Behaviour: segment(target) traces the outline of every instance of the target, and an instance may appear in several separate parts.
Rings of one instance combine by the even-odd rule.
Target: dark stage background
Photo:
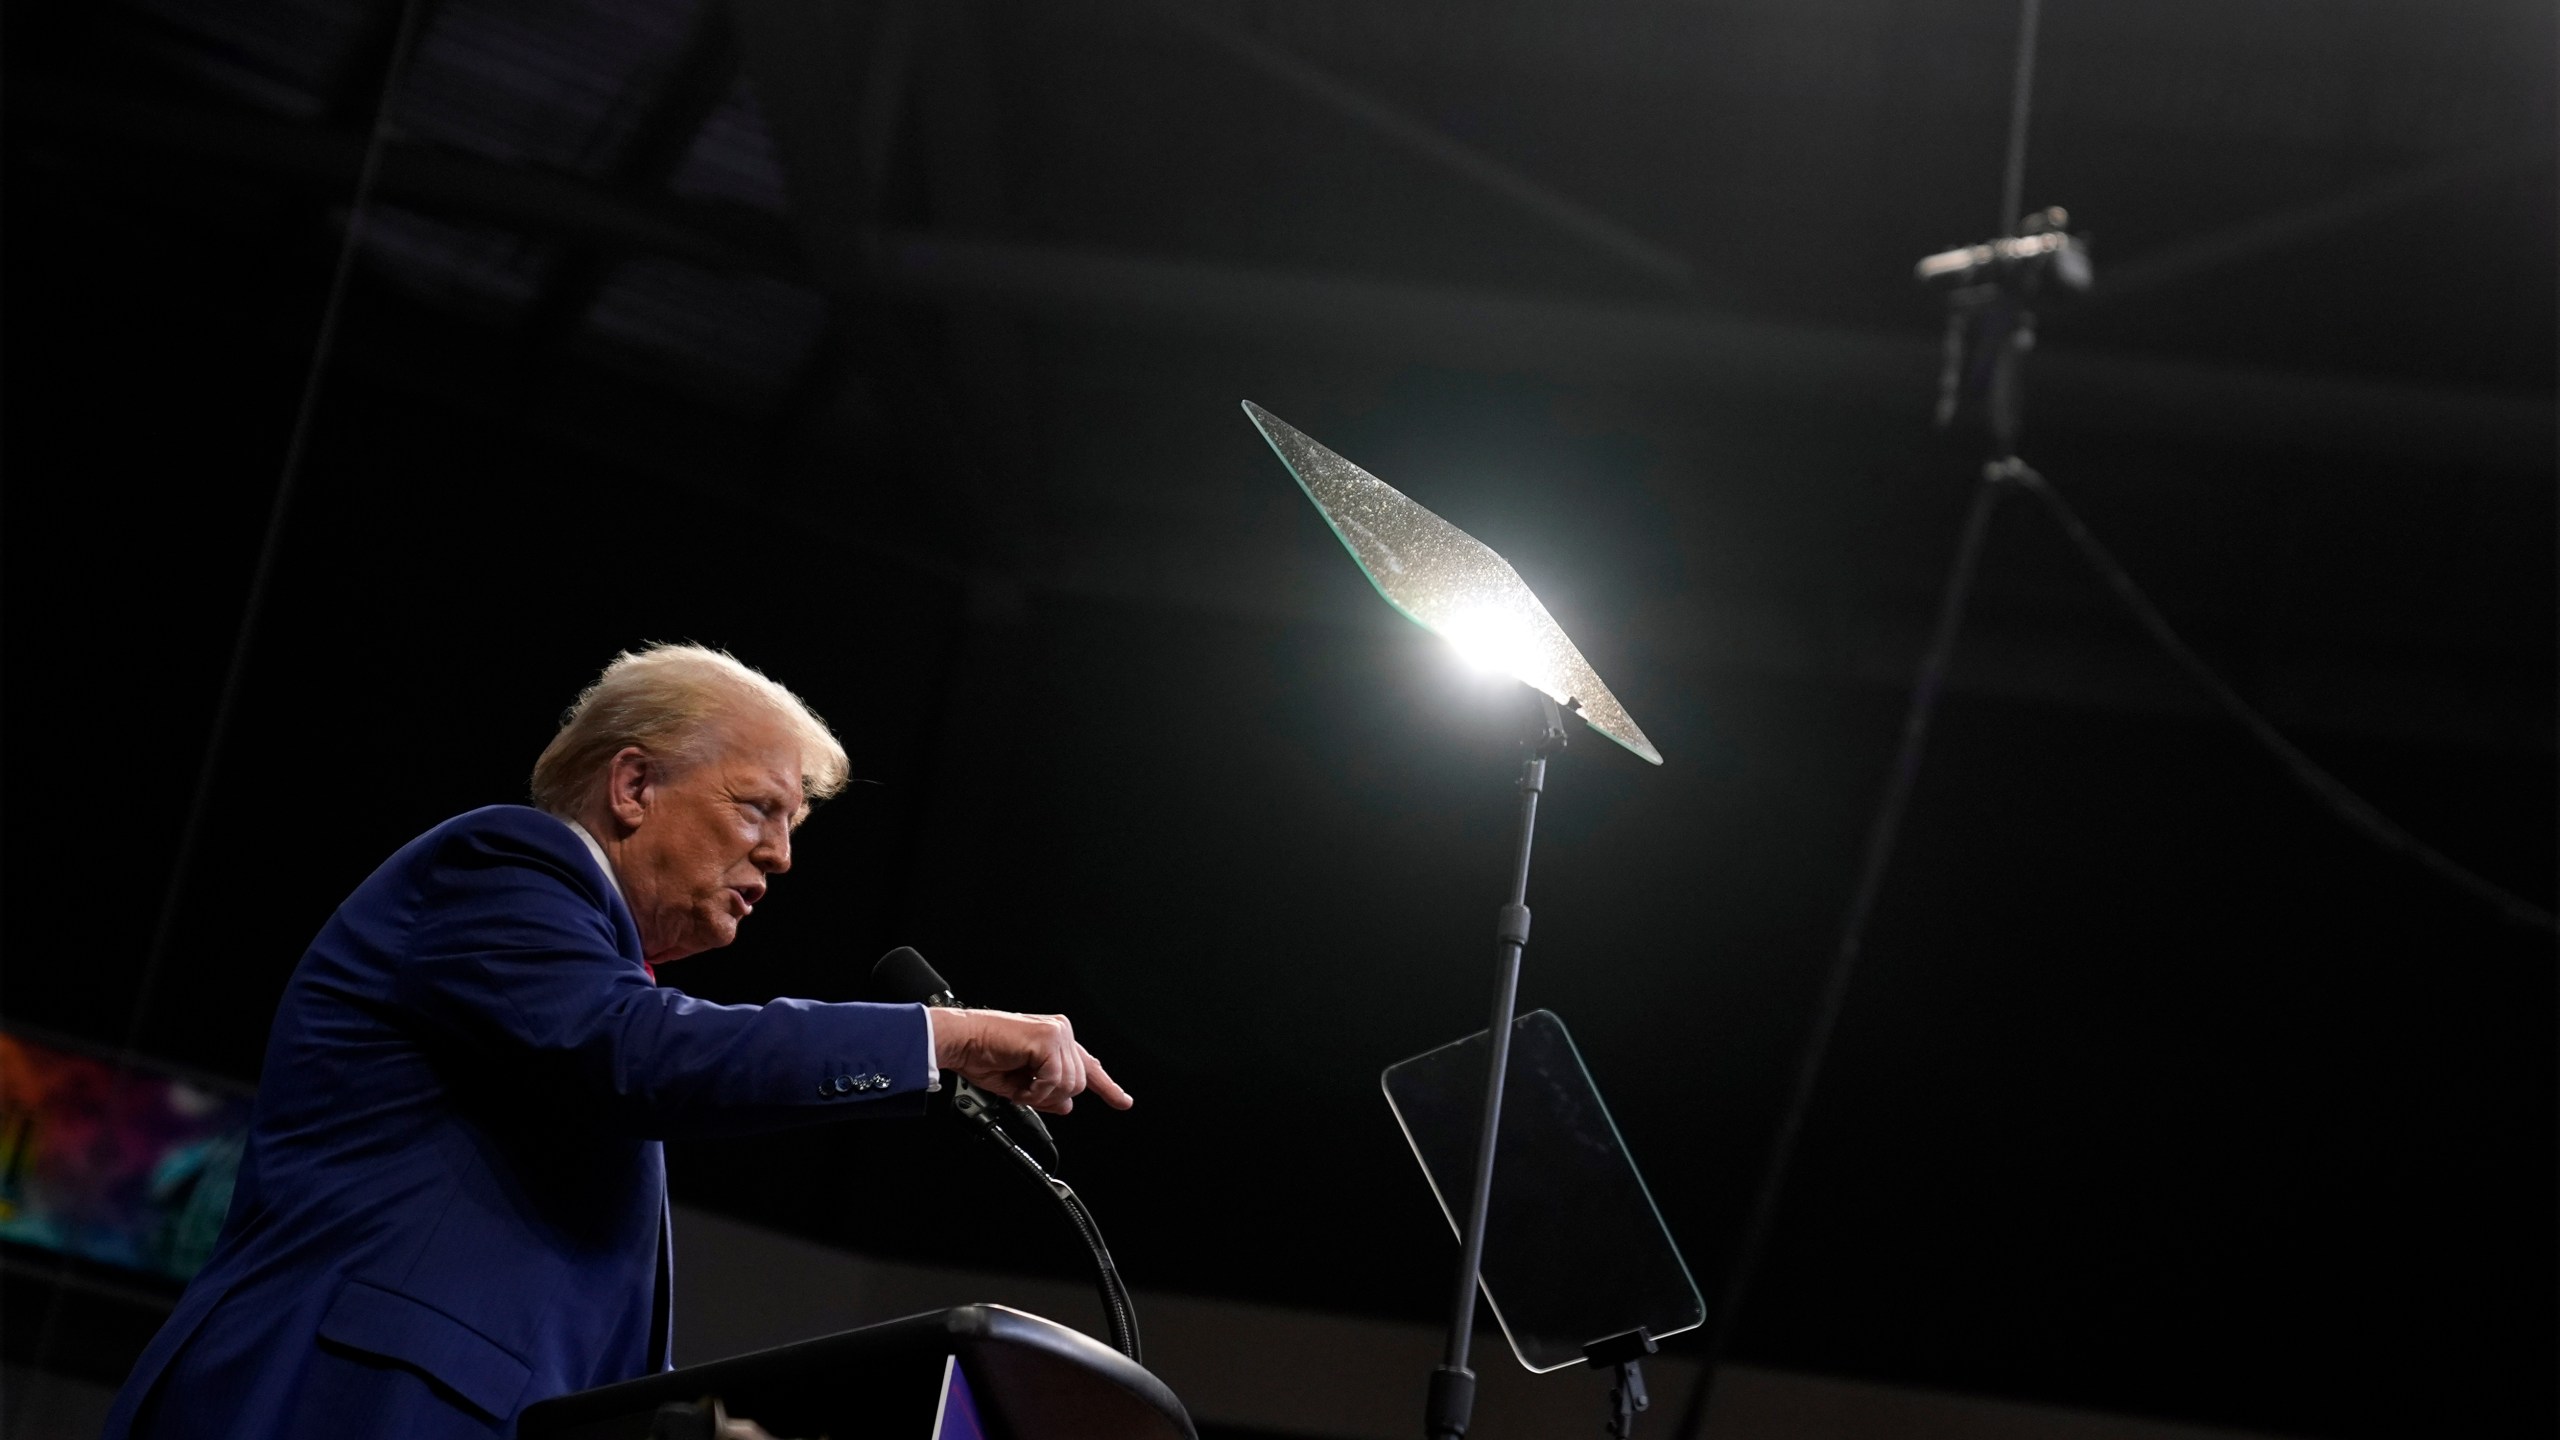
[[[1578,733],[1543,811],[1525,999],[1566,1016],[1709,1296],[1723,1287],[1808,1022],[1977,457],[1928,429],[1937,314],[1909,262],[1990,230],[2016,14],[2007,2],[1465,5],[426,5],[163,968],[142,974],[287,449],[400,10],[351,2],[19,4],[6,12],[5,1017],[200,1067],[250,1078],[280,984],[328,908],[399,842],[460,808],[515,799],[561,708],[617,647],[679,637],[725,646],[808,695],[875,780],[825,807],[745,939],[666,978],[715,999],[854,998],[873,955],[913,943],[983,1002],[1068,1012],[1141,1103],[1059,1125],[1069,1168],[1138,1285],[1422,1320],[1440,1304],[1451,1247],[1375,1087],[1380,1066],[1479,1027],[1514,765],[1504,703],[1377,603],[1235,405],[1252,397],[1510,556],[1669,758],[1659,772]],[[2344,829],[2182,682],[2030,503],[1998,516],[1973,621],[1734,1354],[1757,1363],[2316,1436],[2550,1433],[2555,1419],[2554,950]],[[2028,452],[2236,685],[2391,816],[2538,905],[2553,901],[2553,16],[2544,4],[2056,5],[2047,21],[2028,201],[2067,204],[2098,237],[2099,291],[2053,317],[2030,377]],[[879,1125],[673,1150],[678,1199],[881,1256],[1073,1275],[1079,1259],[1054,1217],[950,1131]],[[52,1364],[112,1377],[131,1356],[110,1320],[65,1329]],[[24,1360],[44,1295],[13,1270],[8,1350]]]

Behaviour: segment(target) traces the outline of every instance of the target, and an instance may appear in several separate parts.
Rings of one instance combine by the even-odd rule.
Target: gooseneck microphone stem
[[[1096,1266],[1099,1290],[1113,1347],[1135,1363],[1144,1364],[1133,1304],[1090,1212],[1073,1189],[1051,1175],[1043,1178],[1081,1236]]]
[[[983,1090],[956,1074],[949,1076],[951,1110],[971,1127],[984,1134],[1036,1180],[1063,1208],[1093,1262],[1112,1347],[1134,1362],[1143,1364],[1133,1303],[1092,1215],[1076,1192],[1053,1173],[1058,1160],[1055,1143],[1036,1111]],[[898,1002],[921,1003],[929,1009],[966,1010],[947,982],[913,948],[901,946],[885,955],[874,966],[870,986],[875,995]]]
[[[1476,1301],[1522,961],[1531,915],[1525,903],[1537,807],[1542,792],[1548,753],[1563,746],[1567,735],[1555,701],[1539,692],[1520,780],[1520,798],[1511,883],[1506,903],[1498,910],[1496,983],[1489,1030],[1486,1090],[1472,1185],[1461,1231],[1461,1253],[1443,1362],[1433,1371],[1426,1400],[1425,1433],[1429,1440],[1459,1440],[1470,1425],[1477,1377],[1469,1367]]]
[[[1013,1139],[990,1114],[962,1107],[962,1113],[1040,1183],[1064,1209],[1093,1262],[1111,1345],[1134,1363],[1143,1363],[1140,1340],[1132,1302],[1092,1214],[1074,1190]]]

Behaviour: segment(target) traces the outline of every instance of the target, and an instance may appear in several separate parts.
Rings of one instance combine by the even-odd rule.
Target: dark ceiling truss
[[[807,0],[740,0],[728,7],[791,197],[785,224],[800,261],[796,276],[828,297],[830,322],[792,382],[778,419],[784,435],[809,436],[849,412],[861,427],[893,427],[938,461],[942,485],[894,487],[889,491],[960,545],[972,570],[1011,570],[1037,509],[1038,463],[997,413],[1027,406],[1030,392],[1022,339],[1011,317],[952,307],[924,335],[881,283],[876,259],[902,172],[919,185],[936,223],[985,233],[1002,230],[1007,212],[977,10],[966,7],[927,7],[911,0],[852,7]]]
[[[2507,148],[2459,155],[2396,172],[2319,199],[2243,218],[2220,228],[2107,267],[2103,283],[2074,306],[2080,312],[2148,294],[2254,259],[2320,241],[2363,221],[2438,200],[2459,191],[2550,168],[2554,151],[2547,140]]]
[[[414,12],[416,25],[422,30],[434,23],[440,0],[376,0],[365,10],[359,29],[336,61],[322,91],[322,122],[336,127],[359,127],[372,120],[399,43],[405,13]]]
[[[1522,213],[1569,236],[1656,284],[1682,294],[1695,291],[1696,269],[1687,258],[1478,148],[1461,142],[1431,124],[1260,37],[1208,17],[1187,6],[1151,0],[1147,8],[1167,24],[1200,39],[1306,101],[1354,121],[1370,133],[1422,159],[1440,171],[1502,198]]]
[[[1494,293],[1002,243],[1004,204],[987,179],[1001,171],[985,64],[959,35],[971,19],[909,1],[842,8],[793,0],[700,0],[667,13],[690,17],[683,45],[653,74],[647,102],[600,163],[564,172],[405,138],[386,159],[382,197],[438,217],[514,233],[548,253],[517,323],[533,356],[548,356],[590,320],[618,265],[649,257],[828,297],[821,330],[799,340],[778,329],[759,352],[794,353],[755,404],[782,407],[785,435],[805,433],[831,406],[879,419],[915,405],[880,394],[883,371],[914,387],[927,370],[878,308],[895,297],[1079,319],[1095,313],[1337,346],[1465,357],[1488,353],[1532,369],[1750,386],[1778,377],[1811,383],[1910,368],[1918,349],[1907,336],[1735,320],[1706,310]],[[2548,451],[2548,409],[2536,400],[2058,352],[2039,362],[2053,404],[2128,405],[2121,423],[2215,432],[2236,413],[2267,414],[2286,434],[2414,455],[2470,452],[2497,464]],[[361,108],[403,9],[397,0],[375,0],[329,58],[294,62],[312,71],[317,124],[173,110],[102,94],[18,91],[11,102],[25,116],[332,187],[347,183],[359,146],[332,119]],[[1390,142],[1661,279],[1685,277],[1679,257],[1496,159],[1230,24],[1150,7],[1146,12]],[[2286,207],[2108,269],[2093,306],[2284,248],[2534,162],[2548,146],[2437,161],[2313,204]],[[682,203],[667,182],[744,69],[761,101],[789,194],[784,223],[749,206]],[[929,230],[894,234],[886,198],[902,142],[931,190]],[[952,91],[976,92],[975,137],[955,151]],[[419,0],[423,25],[475,23],[461,0]],[[970,401],[944,395],[935,429],[964,436],[985,430],[958,417]],[[926,62],[943,67],[921,100],[911,95],[910,72]],[[978,456],[973,468],[1020,471],[1024,462]],[[974,366],[973,387],[1008,367]],[[1740,352],[1765,346],[1771,365]]]
[[[852,284],[905,300],[982,300],[1033,314],[1076,320],[1100,315],[1181,329],[1242,333],[1325,348],[1408,350],[1423,359],[1481,359],[1553,373],[1754,389],[1809,383],[1837,387],[1881,373],[1926,375],[1936,356],[1933,337],[1743,319],[1705,310],[1502,293],[899,231],[861,233],[852,264],[821,277],[808,259],[807,228],[747,210],[396,142],[384,158],[381,198],[461,220],[514,229],[620,256],[659,255],[715,271],[758,274],[823,289]],[[2038,358],[2039,401],[2048,408],[2109,408],[2125,428],[2191,435],[2228,433],[2239,416],[2265,422],[2274,441],[2528,467],[2548,459],[2554,422],[2547,403],[2530,396],[2057,349]],[[361,135],[295,122],[29,86],[9,97],[21,120],[342,192],[362,155]],[[2284,232],[2295,242],[2315,232],[2297,224]]]
[[[848,171],[818,195],[793,194],[796,243],[808,278],[831,295],[829,323],[795,372],[776,409],[777,432],[787,442],[803,441],[835,409],[849,408],[872,424],[889,424],[884,388],[893,379],[872,355],[891,330],[858,265],[829,278],[824,220],[812,234],[813,213],[826,203],[851,201],[841,234],[854,242],[876,229],[884,212],[914,61],[918,18],[909,0],[857,7],[827,7],[812,17],[798,13],[806,7],[741,0],[724,10],[752,53],[760,118],[773,135],[773,111],[785,111],[794,121],[772,137],[777,147],[853,141],[829,157]],[[830,63],[859,78],[849,108],[855,125],[848,134],[798,123],[800,109],[828,104],[826,95],[803,97],[798,84],[823,82],[820,67]],[[785,173],[814,174],[825,168],[805,153],[784,163]],[[791,25],[805,18],[818,28],[795,33]]]
[[[593,180],[604,188],[655,194],[666,186],[709,117],[736,86],[739,58],[725,8],[714,5],[704,7],[661,89],[645,109],[616,154]],[[554,262],[547,282],[520,321],[528,355],[553,356],[587,315],[605,288],[615,257],[595,244],[574,244]]]
[[[1007,575],[1013,585],[1099,585],[1129,557],[1072,556],[1030,427],[1004,418],[1038,403],[1028,355],[1032,325],[1112,329],[1522,374],[1740,401],[1862,394],[1909,399],[1914,425],[1936,360],[1934,340],[1916,332],[1747,318],[1696,305],[1461,286],[1043,243],[1025,238],[1004,194],[1004,121],[982,17],[972,7],[818,5],[809,0],[701,0],[687,28],[657,22],[656,50],[622,60],[633,80],[592,110],[602,140],[572,144],[573,160],[543,164],[407,133],[386,146],[375,195],[385,213],[540,258],[528,298],[498,323],[538,342],[499,347],[497,364],[438,379],[400,356],[363,357],[464,404],[541,424],[682,484],[706,484],[663,448],[574,433],[584,367],[544,362],[653,346],[652,379],[689,389],[742,422],[718,474],[759,473],[806,497],[861,490],[866,545],[941,574]],[[2037,357],[2037,404],[2046,421],[2129,435],[2395,457],[2495,477],[2546,472],[2555,428],[2547,400],[2526,394],[2078,349],[2064,344]],[[6,101],[21,130],[107,151],[110,166],[179,166],[270,180],[343,206],[364,150],[361,134],[324,118],[355,92],[375,27],[360,25],[325,55],[296,55],[261,85],[301,84],[310,98],[290,114],[37,82],[14,87]],[[2427,163],[2312,203],[2281,207],[2106,270],[2133,291],[2177,283],[2509,175],[2549,151],[2533,146]],[[1910,645],[1883,616],[1809,647],[1800,619],[1727,596],[1701,659],[1898,685]],[[2125,665],[2030,641],[2009,664],[1990,635],[1963,687],[2101,706],[2180,710],[2192,704],[2122,678]],[[702,340],[750,349],[763,366],[722,386],[688,380],[684,364],[713,365],[681,327],[650,334],[606,326],[633,304],[720,329]],[[2544,721],[2450,694],[2412,710],[2455,717],[2464,743],[2541,745]],[[2446,722],[2344,714],[2325,703],[2287,718],[2395,733],[2444,733]],[[1269,598],[1239,572],[1185,603],[1267,609]],[[932,474],[931,486],[860,483],[865,466]],[[2395,673],[2341,691],[2386,696],[2409,688]],[[466,19],[470,0],[440,0],[428,21]],[[1293,83],[1295,93],[1367,125],[1365,118]],[[958,549],[914,543],[923,534],[972,537]],[[540,370],[540,405],[519,381]]]

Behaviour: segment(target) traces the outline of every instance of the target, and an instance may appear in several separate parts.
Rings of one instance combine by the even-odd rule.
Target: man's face
[[[789,869],[791,830],[804,805],[799,744],[779,722],[759,715],[727,721],[720,746],[703,762],[667,775],[649,762],[631,777],[617,757],[612,804],[623,834],[612,858],[641,933],[644,953],[653,966],[728,944],[767,888],[767,878]]]

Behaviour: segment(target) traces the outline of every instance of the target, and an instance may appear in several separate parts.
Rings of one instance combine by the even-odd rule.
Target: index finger
[[[1084,1051],[1086,1088],[1114,1108],[1125,1110],[1134,1105],[1133,1097],[1111,1077],[1091,1051]]]

